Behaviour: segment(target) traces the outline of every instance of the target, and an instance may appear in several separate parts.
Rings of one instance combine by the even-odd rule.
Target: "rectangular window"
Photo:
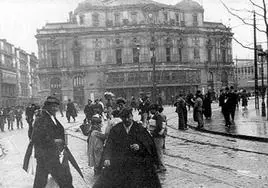
[[[102,51],[99,50],[95,51],[95,61],[101,61],[101,52]]]
[[[197,26],[198,24],[198,16],[195,12],[193,15],[193,26]]]
[[[185,16],[184,12],[180,14],[181,22],[181,26],[185,26]]]
[[[74,51],[73,54],[74,60],[74,64],[75,66],[79,66],[80,64],[80,52],[78,51]]]
[[[226,51],[227,50],[223,49],[221,55],[222,53],[222,59],[223,63],[226,63]]]
[[[168,15],[165,11],[164,16],[164,21],[167,22],[168,20]]]
[[[137,48],[133,48],[133,63],[139,63],[139,50]]]
[[[121,14],[118,13],[114,14],[115,21],[115,25],[118,26],[120,25],[120,15]]]
[[[99,26],[99,15],[97,14],[93,14],[92,16],[92,20],[93,26]]]
[[[51,64],[53,68],[57,68],[58,67],[57,62],[57,52],[52,52],[51,55]]]
[[[166,61],[169,62],[171,61],[171,53],[170,48],[166,48]]]
[[[179,14],[175,14],[175,21],[178,22],[179,22]]]
[[[194,59],[199,59],[200,57],[200,53],[199,48],[194,48]]]
[[[178,48],[179,62],[182,62],[182,48]]]
[[[131,18],[132,24],[136,24],[137,22],[137,12],[132,12],[131,14]]]
[[[211,63],[211,49],[208,49],[208,62]]]
[[[82,25],[84,24],[84,15],[80,15],[79,18],[81,26]]]
[[[194,37],[193,40],[193,45],[195,46],[199,46],[200,44],[199,37]]]
[[[122,63],[122,49],[116,49],[116,64],[121,65]]]

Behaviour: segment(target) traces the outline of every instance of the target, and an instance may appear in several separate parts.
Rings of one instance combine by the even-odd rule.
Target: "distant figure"
[[[141,115],[141,121],[143,122],[143,126],[146,127],[148,126],[149,113],[150,103],[149,98],[146,96],[145,95],[142,99],[141,103],[140,103],[138,108],[139,112],[139,115]]]
[[[134,96],[132,96],[131,99],[131,104],[130,102],[131,107],[133,110],[137,110],[137,105],[136,100]]]
[[[15,110],[15,115],[17,126],[18,128],[19,126],[23,127],[22,116],[23,112],[21,108],[22,107],[17,106]]]
[[[212,113],[211,102],[212,104],[211,95],[209,91],[207,94],[205,94],[203,102],[203,113],[206,119],[211,119]]]
[[[243,106],[245,111],[246,110],[248,105],[248,95],[245,89],[244,89],[241,95],[242,103],[242,108]]]
[[[232,86],[231,85],[229,94],[230,100],[230,113],[232,122],[234,123],[235,115],[235,113],[238,101],[238,94],[234,91],[234,87]]]
[[[187,128],[187,109],[185,100],[183,99],[183,95],[181,94],[179,94],[179,98],[178,96],[177,100],[174,105],[176,107],[176,111],[175,111],[178,115],[178,129],[181,130],[186,130]]]
[[[229,87],[227,87],[225,88],[224,101],[222,111],[224,116],[225,122],[225,126],[228,127],[231,125],[230,116],[230,114],[231,110],[230,110],[232,107],[232,99],[231,94],[229,90]]]
[[[28,124],[29,127],[28,132],[28,136],[30,140],[31,138],[33,128],[33,124],[32,126],[34,119],[34,113],[36,109],[36,105],[34,103],[32,104],[28,104],[30,105],[26,107],[25,116],[26,114],[26,120]]]
[[[84,113],[86,117],[86,119],[89,123],[90,122],[92,117],[94,114],[92,100],[90,99],[88,99],[88,103],[85,107],[84,109]]]
[[[197,90],[196,95],[196,97],[194,105],[194,114],[193,112],[194,118],[194,122],[195,120],[198,124],[197,128],[199,129],[203,128],[204,124],[203,117],[203,103],[202,94],[200,90]]]
[[[8,126],[8,130],[13,130],[13,125],[15,118],[14,108],[10,108],[10,109],[7,115]]]
[[[68,99],[66,114],[66,117],[68,121],[69,124],[70,122],[70,118],[72,117],[74,121],[74,123],[76,119],[75,119],[77,116],[77,111],[73,102],[71,102],[71,99]]]

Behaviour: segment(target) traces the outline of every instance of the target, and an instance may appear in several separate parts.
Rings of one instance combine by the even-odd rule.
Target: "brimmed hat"
[[[60,102],[56,97],[52,96],[48,96],[45,102],[44,101],[44,105],[56,104],[59,105],[60,103]]]
[[[91,121],[92,125],[96,124],[100,124],[102,121],[101,117],[97,114],[95,115],[93,115]]]
[[[117,99],[116,102],[117,106],[119,104],[126,104],[126,100],[123,98],[121,97]]]
[[[151,104],[149,108],[149,110],[157,110],[158,112],[159,106],[156,104]]]
[[[121,110],[119,114],[119,117],[122,118],[128,118],[131,114],[132,116],[132,108],[125,108]]]

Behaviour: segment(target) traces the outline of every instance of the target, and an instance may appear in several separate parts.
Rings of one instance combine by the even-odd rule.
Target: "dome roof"
[[[186,10],[194,10],[192,9],[197,10],[204,10],[202,6],[197,2],[192,0],[182,0],[182,1],[176,4],[175,6],[178,8]]]
[[[105,7],[120,6],[137,5],[144,5],[148,4],[161,5],[165,5],[160,3],[159,3],[152,0],[86,0],[82,2],[81,2],[75,10],[74,12],[76,13],[83,12],[96,7]]]
[[[150,4],[153,4],[160,5],[160,3],[158,3],[152,0],[103,0],[107,3],[104,3],[109,6],[117,6],[132,5]]]
[[[101,1],[103,0],[86,0],[78,4],[78,6],[75,10],[74,13],[75,11],[75,13],[84,11],[89,9],[90,8],[98,6],[101,7],[106,5]]]

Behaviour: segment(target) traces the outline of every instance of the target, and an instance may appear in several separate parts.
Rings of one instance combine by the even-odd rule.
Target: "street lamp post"
[[[262,85],[261,89],[262,101],[262,116],[264,117],[266,116],[265,101],[264,103],[265,99],[265,92],[266,90],[264,84],[264,66],[263,68],[264,60],[264,56],[266,55],[262,48],[258,49],[258,56],[260,57],[259,60],[260,58],[261,68],[261,73]]]
[[[149,13],[148,15],[150,20],[151,28],[151,34],[150,51],[152,52],[151,59],[151,63],[153,67],[152,74],[153,89],[152,92],[152,102],[155,103],[156,103],[156,74],[155,76],[156,72],[156,60],[155,53],[156,43],[154,33],[155,25],[154,20],[153,13]]]
[[[138,97],[140,95],[141,91],[141,82],[140,77],[141,73],[139,72],[141,72],[140,67],[141,69],[140,64],[139,58],[140,52],[140,44],[136,44],[136,55],[135,53],[136,57],[136,60],[138,64]]]

